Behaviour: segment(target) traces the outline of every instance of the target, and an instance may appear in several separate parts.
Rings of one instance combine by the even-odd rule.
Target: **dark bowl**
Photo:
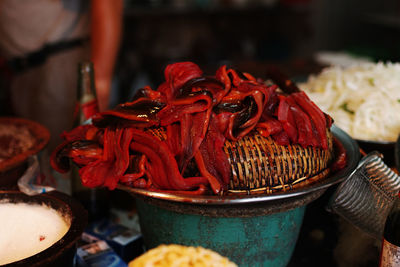
[[[29,165],[27,160],[23,160],[25,161],[20,162],[20,164],[13,167],[5,171],[0,171],[0,190],[19,190],[18,185],[18,181],[21,176],[25,173]]]
[[[373,151],[377,151],[383,155],[383,160],[389,167],[393,167],[395,163],[395,142],[374,141],[362,140],[356,139],[356,140],[359,145],[360,149],[366,153],[367,154]]]
[[[9,190],[11,191],[0,191],[0,201],[10,203],[19,203],[44,204],[56,210],[63,216],[70,219],[70,227],[66,234],[61,239],[45,250],[27,258],[9,264],[1,265],[3,267],[19,266],[42,267],[58,266],[62,267],[67,266],[73,266],[73,262],[77,247],[77,243],[80,238],[83,231],[87,224],[88,216],[86,211],[81,204],[68,195],[57,191],[53,191],[43,194],[33,196],[29,196],[21,192]]]

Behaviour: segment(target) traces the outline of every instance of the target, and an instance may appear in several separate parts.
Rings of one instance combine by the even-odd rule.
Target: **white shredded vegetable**
[[[355,139],[375,141],[386,141],[391,142],[396,140],[400,132],[400,63],[380,63],[366,63],[344,68],[334,66],[326,68],[319,74],[310,76],[307,81],[299,85],[319,107],[333,118],[336,125],[345,131]]]

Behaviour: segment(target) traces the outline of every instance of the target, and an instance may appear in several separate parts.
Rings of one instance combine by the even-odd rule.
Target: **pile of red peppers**
[[[205,76],[199,66],[191,62],[180,62],[167,66],[164,73],[166,79],[155,91],[148,86],[140,89],[131,102],[124,103],[111,110],[98,113],[92,118],[92,124],[80,126],[62,135],[65,141],[56,148],[51,157],[51,164],[58,172],[65,172],[69,169],[70,159],[80,167],[79,171],[83,185],[90,187],[105,186],[112,190],[120,183],[139,188],[195,194],[203,194],[211,189],[216,195],[227,190],[231,175],[231,168],[223,148],[225,140],[237,140],[255,130],[265,136],[270,136],[280,145],[298,144],[304,147],[311,146],[324,149],[328,148],[326,129],[331,126],[332,120],[317,107],[303,91],[285,93],[275,85],[269,85],[247,73],[241,73],[222,65],[213,76]],[[161,138],[153,134],[148,130],[163,128],[167,138]]]

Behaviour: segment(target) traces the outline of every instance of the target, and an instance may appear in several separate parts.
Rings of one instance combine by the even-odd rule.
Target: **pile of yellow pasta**
[[[129,263],[129,267],[237,267],[236,263],[230,262],[228,258],[222,256],[214,251],[200,247],[193,247],[174,244],[168,245],[161,245],[148,251]]]

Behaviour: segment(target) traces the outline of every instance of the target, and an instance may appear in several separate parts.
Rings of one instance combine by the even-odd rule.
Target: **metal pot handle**
[[[400,176],[397,174],[383,162],[381,154],[375,151],[368,154],[362,159],[354,172],[338,186],[336,190],[333,194],[327,206],[327,210],[342,217],[364,232],[380,240],[382,237],[386,218],[400,190]]]

